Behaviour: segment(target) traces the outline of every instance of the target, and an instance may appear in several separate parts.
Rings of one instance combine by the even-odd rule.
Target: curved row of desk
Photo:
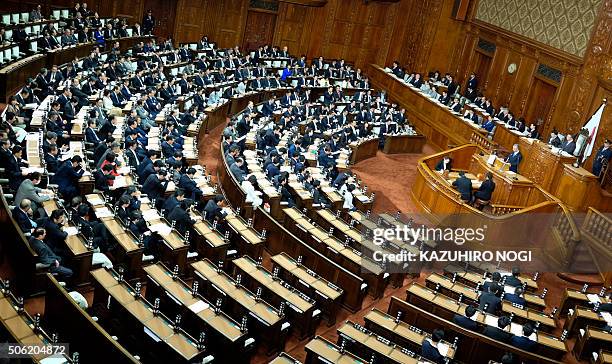
[[[97,44],[93,42],[78,44],[74,46],[66,47],[49,52],[35,54],[17,61],[6,66],[0,70],[0,100],[6,100],[10,96],[16,94],[20,88],[24,86],[28,78],[35,78],[41,68],[46,67],[50,69],[53,65],[61,66],[74,60],[83,58],[88,56]],[[143,36],[141,37],[136,37],[118,38],[111,43],[118,42],[121,52],[131,48],[140,42],[145,42],[153,38],[150,36]],[[110,41],[107,45],[107,50],[110,50]]]

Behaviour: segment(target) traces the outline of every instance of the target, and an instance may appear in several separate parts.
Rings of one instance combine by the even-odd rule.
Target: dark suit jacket
[[[444,167],[444,162],[445,161],[441,160],[436,164],[435,170],[439,171],[443,169]],[[446,166],[446,170],[450,170],[449,171],[452,169],[452,159],[450,159]]]
[[[472,184],[471,180],[464,176],[458,178],[453,182],[453,186],[455,186],[460,193],[461,195],[462,200],[469,201],[470,201],[471,198]]]
[[[522,349],[526,351],[533,352],[537,345],[536,342],[533,341],[526,337],[522,336],[513,336],[510,341],[510,344],[518,348]]]
[[[483,311],[485,304],[489,304],[488,305],[486,312],[489,313],[496,313],[496,312],[501,306],[501,299],[492,293],[488,292],[484,292],[479,298],[479,309]]]
[[[22,232],[30,232],[33,228],[33,227],[29,218],[28,215],[17,206],[15,207],[14,207],[12,211],[12,215],[13,219],[17,222],[18,226],[21,228]]]
[[[206,218],[207,220],[212,222],[215,218],[222,219],[226,216],[226,215],[218,205],[212,199],[207,202],[207,203],[204,210],[206,213]]]
[[[504,300],[506,300],[512,303],[518,304],[522,306],[526,306],[526,300],[523,298],[515,294],[510,294],[506,293],[504,296]]]
[[[478,329],[478,325],[476,322],[465,316],[456,314],[453,318],[453,322],[458,325],[469,330],[475,331]]]
[[[510,333],[502,330],[496,327],[488,326],[487,325],[483,331],[483,334],[491,338],[501,342],[508,343],[509,343],[513,335]]]
[[[199,200],[202,194],[201,190],[197,187],[197,183],[186,175],[182,175],[179,180],[178,187],[185,191],[185,196],[195,200]]]
[[[30,238],[29,243],[31,247],[36,253],[38,257],[39,262],[45,264],[54,264],[56,260],[61,263],[61,257],[57,256],[49,246],[42,241],[34,238]]]
[[[515,154],[513,153],[507,156],[506,158],[506,162],[510,163],[510,167],[509,170],[513,172],[518,173],[518,166],[520,163],[522,159],[522,154],[519,152]]]
[[[505,285],[514,286],[512,287],[517,287],[522,285],[522,281],[519,279],[513,276],[507,276],[505,281]]]
[[[168,181],[163,182],[159,180],[156,174],[150,174],[142,186],[142,192],[146,194],[151,199],[158,199],[164,196],[165,191]]]
[[[489,201],[493,192],[495,188],[495,184],[492,180],[486,179],[481,185],[478,190],[479,191],[475,192],[475,197],[477,198],[485,201]]]
[[[168,215],[167,219],[170,221],[176,221],[175,227],[182,235],[196,222],[191,219],[189,215],[184,209],[179,206],[175,206],[171,212]]]
[[[575,142],[571,141],[571,142],[564,141],[561,146],[562,146],[562,150],[570,154],[573,154],[576,147],[576,146]]]
[[[444,363],[444,358],[440,353],[438,349],[434,346],[427,340],[424,340],[422,345],[421,356],[432,361],[436,363]]]
[[[43,226],[46,230],[47,234],[46,237],[46,241],[49,246],[54,252],[59,254],[59,252],[64,250],[64,246],[63,248],[65,238],[69,235],[61,229],[61,227],[53,222],[47,217],[44,221]]]
[[[76,188],[77,183],[79,178],[83,175],[84,171],[82,168],[78,172],[74,169],[70,160],[66,160],[59,168],[53,178],[54,183],[58,185],[58,189],[61,191],[66,188],[72,187]]]

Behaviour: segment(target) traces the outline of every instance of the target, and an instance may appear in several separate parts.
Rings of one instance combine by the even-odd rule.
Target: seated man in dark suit
[[[492,314],[496,313],[501,307],[501,299],[497,295],[500,290],[500,286],[496,284],[492,284],[487,292],[482,293],[479,298],[479,309]]]
[[[465,315],[454,314],[453,321],[456,324],[469,330],[476,331],[478,328],[478,324],[472,318],[477,312],[476,308],[468,304],[465,309]]]
[[[191,167],[187,169],[186,173],[181,176],[179,180],[178,187],[183,189],[184,193],[186,197],[191,199],[197,203],[201,200],[203,194],[202,190],[198,187],[196,182],[194,178],[196,171],[194,168]]]
[[[180,233],[184,235],[186,231],[192,227],[196,221],[191,218],[188,212],[187,212],[193,201],[189,199],[185,199],[179,203],[179,205],[175,206],[172,211],[169,212],[167,219],[175,222],[175,227]]]
[[[503,299],[512,303],[514,303],[522,306],[525,307],[527,302],[526,301],[522,296],[524,292],[522,286],[519,286],[515,288],[514,293],[508,293],[504,294]]]
[[[444,331],[440,329],[435,329],[432,334],[431,341],[426,337],[422,343],[421,356],[427,359],[439,364],[444,363],[444,357],[440,353],[436,345],[443,339],[444,335]]]
[[[523,336],[513,336],[510,341],[510,344],[518,348],[529,352],[533,352],[537,345],[537,343],[529,338],[533,333],[534,329],[530,323],[526,323],[523,327]]]
[[[42,226],[46,231],[46,242],[49,247],[57,254],[61,256],[67,253],[67,249],[65,246],[65,240],[68,235],[68,233],[62,230],[66,219],[63,210],[55,209],[48,218],[44,219]]]
[[[444,156],[444,158],[438,162],[435,168],[436,171],[450,171],[452,168],[452,161],[450,157],[448,156]]]
[[[494,272],[491,274],[489,274],[490,280],[485,280],[480,289],[483,292],[488,292],[491,285],[495,284],[499,285],[501,281],[501,274],[498,272]]]
[[[567,134],[565,139],[560,146],[563,151],[569,154],[573,154],[576,147],[576,145],[571,134]]]
[[[520,269],[517,267],[513,267],[512,270],[512,275],[510,276],[506,276],[505,281],[505,285],[508,285],[514,287],[522,286],[523,282],[519,279],[520,275]]]
[[[216,219],[223,220],[227,214],[222,209],[224,199],[222,195],[216,195],[214,198],[208,201],[204,209],[205,217],[208,221],[212,222]]]
[[[492,194],[495,189],[495,184],[493,180],[493,176],[492,172],[487,172],[485,181],[482,182],[478,190],[474,194],[472,201],[473,203],[477,199],[483,201],[490,201]]]
[[[52,179],[53,183],[57,184],[59,192],[61,192],[65,200],[70,200],[78,194],[78,181],[84,173],[84,170],[81,165],[82,159],[79,155],[75,155],[69,160],[65,162],[59,168]]]
[[[60,280],[69,279],[73,274],[72,270],[61,265],[63,259],[52,250],[44,241],[46,237],[46,230],[43,228],[36,228],[32,234],[29,241],[30,247],[37,253],[39,262],[46,265],[49,265],[49,271],[53,274],[57,274]]]
[[[177,206],[184,200],[185,200],[185,191],[181,188],[177,188],[174,193],[173,195],[166,199],[166,200],[163,206],[164,214],[165,215],[167,215]]]
[[[513,335],[509,332],[503,330],[510,325],[510,319],[506,316],[500,316],[497,323],[497,327],[489,326],[487,325],[483,331],[483,334],[495,340],[505,343],[509,343]]]
[[[160,169],[158,172],[150,175],[148,177],[142,186],[142,192],[147,195],[150,200],[156,200],[156,207],[160,207],[163,206],[164,200],[163,198],[169,181],[167,179],[167,171]]]
[[[25,233],[30,233],[36,228],[36,224],[31,218],[33,212],[32,209],[30,200],[25,198],[20,202],[19,206],[14,207],[12,211],[12,216],[24,234]]]
[[[471,180],[466,177],[464,172],[460,170],[459,176],[452,184],[458,191],[461,195],[462,200],[467,202],[471,201],[472,188],[472,184]]]

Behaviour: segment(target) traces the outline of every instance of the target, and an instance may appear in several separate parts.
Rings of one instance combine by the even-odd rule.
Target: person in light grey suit
[[[50,199],[50,195],[40,194],[44,190],[36,186],[41,182],[41,174],[38,172],[34,172],[29,174],[27,178],[21,183],[17,191],[15,196],[14,203],[17,207],[23,199],[27,199],[32,201],[32,210],[36,212],[38,208],[42,207],[42,203]]]

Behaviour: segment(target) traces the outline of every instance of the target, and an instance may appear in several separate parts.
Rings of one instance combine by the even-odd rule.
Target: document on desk
[[[161,217],[155,209],[150,209],[142,212],[143,219],[148,222],[153,220],[160,219]]]
[[[114,216],[112,212],[106,207],[101,207],[103,208],[95,209],[95,214],[97,218],[101,218],[112,217]]]
[[[65,232],[69,235],[67,236],[73,236],[78,234],[78,232],[79,232],[77,228],[72,226],[67,226],[69,227],[64,227],[63,230]]]
[[[586,295],[588,300],[593,303],[602,303],[602,302],[599,296],[595,294],[588,294]]]
[[[204,310],[209,308],[211,306],[205,302],[201,300],[198,301],[192,304],[188,307],[189,309],[190,310],[196,314],[197,314]]]
[[[601,315],[602,317],[606,322],[608,326],[612,326],[612,314],[609,312],[601,312]]]
[[[116,176],[114,180],[113,184],[111,187],[113,190],[125,187],[127,187],[127,179],[123,176]]]
[[[490,326],[497,327],[498,323],[498,318],[494,316],[490,315],[486,315],[485,318],[485,324],[489,325]]]
[[[163,236],[167,236],[171,234],[172,230],[173,229],[169,226],[163,223],[156,223],[158,224],[150,225],[149,228],[152,232],[156,232],[161,235]]]

